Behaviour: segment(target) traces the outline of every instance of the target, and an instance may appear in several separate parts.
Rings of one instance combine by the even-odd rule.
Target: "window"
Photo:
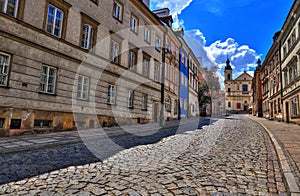
[[[160,67],[159,62],[155,62],[154,75],[154,80],[158,82],[160,81]]]
[[[130,27],[131,31],[137,34],[138,32],[138,18],[133,15],[131,15],[130,22]]]
[[[170,81],[173,82],[174,82],[174,69],[172,65],[170,68]]]
[[[116,86],[114,85],[109,84],[108,87],[108,92],[107,103],[110,104],[115,104],[116,102]]]
[[[144,76],[149,77],[149,62],[150,64],[149,59],[145,58],[143,60],[143,70],[142,71]]]
[[[239,92],[240,88],[239,90],[240,85],[238,83],[237,85],[237,89]]]
[[[123,7],[120,3],[115,1],[113,7],[113,17],[118,20],[121,21],[122,21]]]
[[[62,32],[62,28],[63,22],[64,12],[56,7],[50,4],[49,3],[48,9],[47,22],[46,27],[46,31],[51,34],[58,37],[61,37]]]
[[[81,47],[85,49],[91,50],[92,49],[93,39],[93,31],[94,31],[91,25],[87,24],[83,24],[82,29],[82,38]]]
[[[178,100],[175,99],[174,102],[174,115],[178,114]]]
[[[159,37],[157,36],[156,35],[155,42],[155,49],[158,51],[162,50],[161,49],[161,42]]]
[[[147,102],[148,96],[145,94],[143,94],[142,97],[142,108],[141,106],[142,110],[147,110]]]
[[[228,92],[231,92],[231,88],[228,88]]]
[[[184,99],[184,107],[183,105],[185,111],[186,110],[187,110],[188,105],[187,100],[188,99]]]
[[[41,74],[40,85],[40,89],[39,87],[40,92],[46,93],[53,94],[55,93],[56,79],[57,69],[52,67],[43,65],[42,67]]]
[[[285,57],[287,53],[287,50],[285,45],[283,48],[283,56]]]
[[[291,108],[291,116],[294,117],[295,117],[299,116],[299,98],[297,97],[293,98],[291,100],[290,110]]]
[[[237,105],[237,109],[241,109],[241,103],[237,103],[236,107]]]
[[[228,102],[228,108],[232,107],[231,106],[231,102]]]
[[[243,91],[246,92],[248,91],[248,85],[244,84],[243,86],[242,84]]]
[[[119,64],[120,60],[119,58],[120,44],[116,41],[112,39],[111,42],[111,61],[115,63]]]
[[[137,59],[137,55],[136,51],[132,50],[130,50],[129,53],[129,70],[135,71],[136,69]]]
[[[5,122],[5,118],[0,118],[0,128],[4,128]]]
[[[169,65],[167,64],[165,64],[165,79],[169,80]]]
[[[185,80],[185,87],[188,87],[188,77],[186,76],[184,76]]]
[[[195,108],[194,104],[191,104],[191,110],[194,114],[195,111]]]
[[[1,12],[2,12],[8,15],[13,17],[17,17],[18,4],[18,0],[0,0],[0,6]]]
[[[278,99],[278,112],[281,112],[281,107],[280,104],[281,106],[281,101],[279,97]]]
[[[77,98],[82,99],[86,99],[84,100],[88,99],[89,83],[89,78],[84,76],[79,75],[78,77],[77,94]]]
[[[150,29],[146,27],[144,29],[144,41],[147,41],[145,42],[150,43]]]
[[[92,2],[98,5],[98,0],[91,0]]]
[[[8,82],[8,76],[10,61],[10,55],[4,54],[5,53],[0,53],[0,86],[7,86]]]
[[[170,97],[166,97],[164,103],[165,101],[165,110],[168,112],[172,111],[171,110],[171,102]]]
[[[129,108],[133,108],[134,95],[134,91],[130,90],[128,92],[128,106]]]
[[[82,28],[80,44],[82,48],[89,50],[90,50],[94,47],[96,43],[97,33],[97,28],[99,24],[99,23],[83,13],[81,13],[82,17]]]
[[[48,128],[52,127],[52,121],[50,120],[34,120],[34,127],[37,128]]]

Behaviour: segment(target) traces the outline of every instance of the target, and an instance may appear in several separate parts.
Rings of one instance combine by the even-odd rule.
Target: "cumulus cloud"
[[[218,40],[211,44],[206,47],[206,40],[204,34],[200,30],[194,29],[196,30],[190,30],[185,32],[185,39],[197,57],[202,57],[202,65],[207,67],[216,66],[219,68],[217,74],[222,88],[224,88],[223,82],[224,80],[224,70],[226,63],[227,57],[231,61],[231,65],[233,69],[233,77],[236,78],[246,70],[252,76],[257,64],[257,60],[260,56],[255,50],[251,48],[247,45],[240,45],[232,38],[228,38],[226,41]]]
[[[191,30],[185,30],[185,39],[197,57],[201,57],[202,65],[208,67],[216,66],[219,68],[217,74],[220,80],[221,87],[223,87],[223,82],[224,78],[223,74],[226,60],[228,58],[230,59],[233,70],[233,76],[236,77],[245,71],[252,75],[256,67],[256,62],[260,55],[253,49],[246,45],[239,45],[233,38],[229,38],[224,41],[218,40],[211,44],[207,45],[206,37],[201,31],[200,29],[193,29]],[[184,27],[184,21],[178,17],[182,11],[190,5],[193,0],[188,0],[184,1],[180,0],[152,0],[151,5],[152,9],[169,8],[174,20],[173,28]],[[256,0],[230,0],[233,2],[229,4],[222,0],[197,0],[197,3],[201,3],[201,9],[205,9],[206,11],[211,12],[215,14],[221,14],[228,9],[246,6],[250,4]]]
[[[187,7],[188,7],[193,0],[184,0],[186,1],[180,0],[171,0],[173,1],[167,0],[152,0],[151,3],[152,10],[153,9],[169,8],[170,9],[170,13],[173,17],[173,22],[174,20],[173,27],[176,28],[183,27],[184,25],[184,21],[178,18],[178,15]]]

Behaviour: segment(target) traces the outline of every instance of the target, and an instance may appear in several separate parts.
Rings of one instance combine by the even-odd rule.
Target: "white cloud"
[[[186,1],[180,0],[171,0],[173,1],[167,0],[152,0],[151,3],[152,10],[153,9],[169,8],[170,9],[170,13],[173,17],[173,28],[185,27],[184,26],[184,21],[178,18],[178,15],[187,7],[188,7],[193,0],[184,0]]]
[[[206,47],[206,40],[204,34],[200,30],[194,29],[196,30],[192,30],[186,31],[185,39],[197,57],[202,57],[203,61],[203,65],[208,67],[212,66],[216,66],[219,68],[217,74],[219,78],[222,90],[224,87],[223,82],[224,78],[223,74],[226,64],[227,56],[231,62],[231,66],[233,69],[233,77],[235,78],[239,75],[246,71],[252,76],[257,64],[257,60],[260,56],[255,50],[250,48],[250,46],[246,45],[239,45],[233,38],[229,38],[224,41],[218,40]]]

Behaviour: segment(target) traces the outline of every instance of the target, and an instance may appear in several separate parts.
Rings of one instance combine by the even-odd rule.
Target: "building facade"
[[[180,41],[181,44],[179,50],[180,57],[179,58],[179,72],[180,76],[179,85],[179,112],[179,117],[182,118],[187,118],[189,113],[189,77],[189,67],[188,69],[189,53],[190,49],[189,48],[183,37],[184,33],[183,29],[176,29],[175,32],[177,37]]]
[[[232,79],[232,70],[229,59],[227,59],[226,64],[225,71],[224,69],[225,82],[224,80],[225,86],[225,102],[226,113],[248,113],[249,107],[250,109],[251,97],[251,93],[250,93],[252,82],[252,76],[245,72],[240,75],[235,79]]]
[[[261,65],[261,61],[262,60],[258,59],[256,70],[254,71],[254,75],[252,81],[252,97],[251,101],[252,105],[252,114],[255,116],[262,117],[263,115],[262,98],[262,88]]]
[[[189,116],[192,117],[199,116],[199,107],[198,96],[199,78],[199,70],[200,64],[198,60],[195,56],[193,52],[190,50],[191,51],[189,57]]]
[[[279,37],[281,47],[280,48],[281,63],[282,73],[282,89],[283,111],[283,118],[285,122],[291,122],[295,123],[300,124],[300,112],[299,108],[300,88],[300,41],[300,1],[295,1],[291,9],[281,30]]]
[[[164,69],[165,67],[164,74],[165,72],[164,79],[164,120],[168,121],[180,118],[179,117],[179,50],[180,42],[177,38],[172,28],[173,19],[168,8],[153,11],[161,20],[165,25],[166,29],[165,42],[165,60]]]
[[[263,111],[264,117],[272,120],[283,121],[282,109],[281,92],[281,72],[280,65],[279,44],[278,35],[279,37],[280,32],[279,32],[274,35],[273,39],[274,41],[265,59],[261,68],[262,87],[263,97]]]
[[[162,52],[160,46],[165,33],[165,27],[141,0],[111,0],[99,1],[95,0],[83,1],[61,0],[50,0],[30,1],[20,0],[10,4],[11,8],[5,7],[0,14],[1,28],[0,40],[1,44],[0,61],[1,70],[0,81],[0,135],[9,135],[30,130],[67,130],[76,128],[96,128],[100,126],[112,126],[117,124],[153,122],[159,120],[160,92],[160,79],[162,59]],[[6,5],[8,0],[3,0]]]

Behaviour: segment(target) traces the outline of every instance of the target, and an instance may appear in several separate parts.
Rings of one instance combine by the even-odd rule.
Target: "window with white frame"
[[[159,62],[157,62],[155,63],[154,72],[154,80],[158,82],[160,81],[160,67]]]
[[[61,37],[62,31],[63,22],[64,12],[56,7],[50,4],[48,6],[47,22],[46,25],[46,31],[51,34],[57,37]]]
[[[43,65],[41,70],[41,74],[40,83],[39,91],[45,93],[53,94],[55,93],[56,81],[57,70],[56,68],[44,65]]]
[[[128,106],[129,108],[133,108],[134,95],[134,91],[130,90],[128,92]]]
[[[92,26],[88,24],[83,24],[82,29],[82,36],[81,47],[85,49],[91,50],[93,46],[93,42],[94,30]]]
[[[143,68],[142,72],[144,76],[149,77],[149,66],[150,62],[149,59],[145,58],[143,60]]]
[[[170,71],[170,81],[173,82],[174,82],[174,68],[175,67],[171,66]]]
[[[119,2],[115,1],[113,7],[113,17],[118,20],[121,21],[122,21],[123,9],[122,3],[121,5]]]
[[[142,110],[147,110],[147,109],[148,95],[144,94],[142,96],[142,107],[141,105]]]
[[[80,75],[78,76],[77,93],[77,98],[86,100],[87,98],[88,100],[89,90],[89,77],[84,76]]]
[[[137,55],[136,51],[132,50],[130,50],[129,53],[129,70],[135,71],[136,69],[137,59]]]
[[[165,79],[169,80],[169,65],[167,64],[165,64]]]
[[[291,101],[290,110],[291,108],[291,115],[292,117],[296,117],[299,116],[299,100],[298,96],[291,99]]]
[[[8,15],[13,17],[17,17],[17,13],[19,0],[0,0],[0,6],[1,12],[2,12]]]
[[[120,61],[119,57],[120,45],[116,40],[112,39],[111,42],[111,61],[118,64],[120,62],[119,59]]]
[[[161,49],[161,41],[159,37],[157,36],[156,35],[155,42],[155,49],[158,51],[162,50]]]
[[[184,107],[183,105],[185,111],[186,110],[188,109],[188,104],[187,99],[184,99]]]
[[[8,84],[8,77],[10,61],[10,55],[2,53],[0,53],[0,86],[7,86]]]
[[[166,96],[164,103],[165,101],[165,110],[168,112],[172,111],[171,110],[171,100],[169,96],[167,98]]]
[[[130,30],[135,33],[138,33],[138,18],[133,15],[131,15],[130,22]]]
[[[176,98],[174,101],[174,115],[178,114],[178,101]]]
[[[150,43],[150,29],[146,27],[144,27],[144,41],[147,41],[145,42]]]
[[[110,104],[115,104],[116,102],[116,86],[114,85],[109,84],[108,86],[108,90],[107,103]]]

